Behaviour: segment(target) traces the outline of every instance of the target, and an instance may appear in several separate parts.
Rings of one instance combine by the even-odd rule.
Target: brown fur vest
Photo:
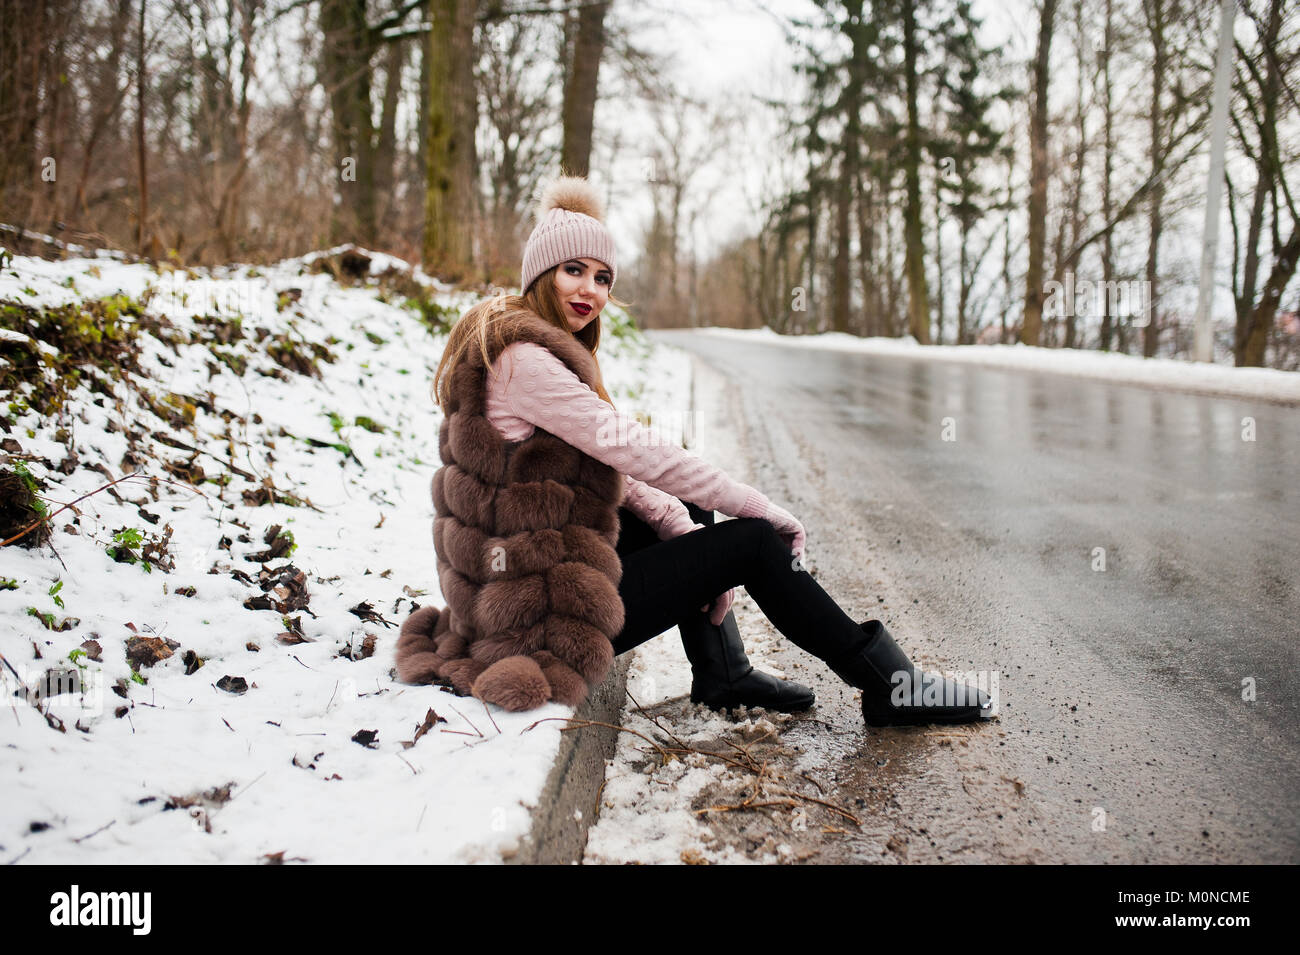
[[[612,641],[624,627],[624,608],[617,589],[623,568],[615,548],[619,533],[618,509],[625,489],[620,473],[539,427],[522,441],[506,442],[485,415],[487,370],[475,341],[449,379],[449,403],[438,437],[442,464],[431,481],[435,515],[433,535],[440,583],[448,608],[420,607],[403,624],[396,651],[398,678],[407,683],[438,682],[510,710],[530,710],[550,700],[575,706],[605,677],[613,658]],[[576,338],[547,324],[530,310],[513,308],[506,339],[532,341],[548,348],[595,391],[596,372],[593,357]],[[495,361],[504,345],[489,344],[489,362]]]

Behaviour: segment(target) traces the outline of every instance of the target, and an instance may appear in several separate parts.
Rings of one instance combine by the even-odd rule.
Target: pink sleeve
[[[626,487],[624,504],[655,530],[657,536],[662,540],[667,540],[703,526],[695,523],[686,507],[676,498],[628,475],[624,475]]]
[[[514,342],[502,351],[502,369],[506,383],[502,392],[513,414],[551,433],[621,473],[697,506],[734,516],[763,507],[764,495],[664,437],[660,432],[613,408],[597,395],[544,346],[529,342]]]

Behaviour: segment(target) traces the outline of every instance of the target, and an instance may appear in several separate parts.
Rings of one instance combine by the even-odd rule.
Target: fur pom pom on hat
[[[586,178],[575,176],[559,176],[541,184],[535,196],[537,203],[536,217],[540,222],[550,210],[557,208],[589,216],[598,220],[604,220],[603,205],[595,188]]]
[[[537,193],[536,225],[525,246],[521,272],[521,288],[526,291],[536,278],[548,269],[572,258],[593,258],[605,264],[611,271],[611,289],[616,279],[615,247],[612,237],[602,222],[604,214],[603,205],[593,185],[584,177],[560,175],[541,185]]]

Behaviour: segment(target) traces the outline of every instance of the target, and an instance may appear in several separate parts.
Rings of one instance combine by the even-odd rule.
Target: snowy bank
[[[1109,380],[1114,382],[1175,389],[1215,395],[1300,403],[1300,373],[1273,369],[1248,368],[1072,349],[1038,347],[1023,345],[921,345],[913,338],[863,338],[835,332],[798,336],[783,336],[769,329],[739,329],[707,327],[699,333],[798,347],[860,352],[933,361],[961,361],[1004,368],[1012,368]]]

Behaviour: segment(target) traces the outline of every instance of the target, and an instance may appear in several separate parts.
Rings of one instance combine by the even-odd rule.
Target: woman
[[[420,608],[405,622],[396,652],[399,677],[406,682],[438,682],[514,711],[553,701],[576,706],[604,678],[613,657],[677,625],[693,672],[692,700],[718,709],[744,704],[794,712],[813,705],[810,689],[752,669],[730,610],[735,586],[742,584],[779,631],[861,691],[864,717],[870,725],[971,721],[988,714],[989,698],[973,688],[920,675],[878,620],[857,624],[834,603],[803,566],[805,529],[789,511],[613,408],[596,360],[601,322],[616,276],[615,250],[598,199],[585,178],[561,176],[546,187],[522,261],[522,296],[501,296],[475,304],[455,325],[434,378],[435,395],[445,415],[438,437],[442,468],[433,476],[434,542],[445,609]],[[715,509],[737,519],[715,524]]]

